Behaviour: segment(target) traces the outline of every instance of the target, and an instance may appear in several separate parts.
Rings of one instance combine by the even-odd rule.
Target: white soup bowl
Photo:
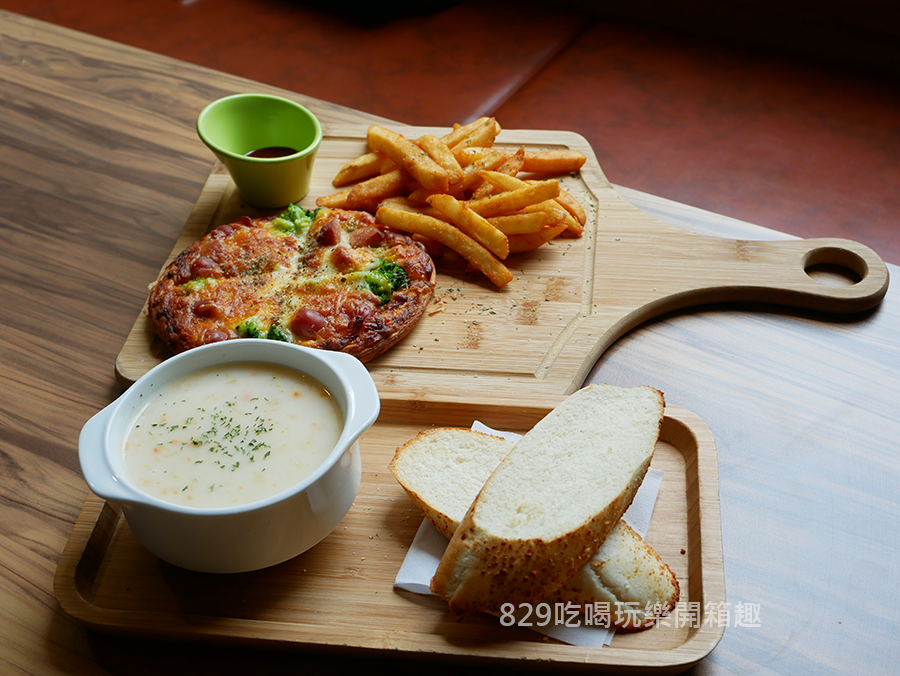
[[[356,497],[361,479],[360,436],[375,422],[380,410],[379,396],[369,372],[358,359],[347,354],[308,348],[266,339],[238,339],[201,346],[172,357],[149,371],[112,403],[86,422],[79,437],[79,458],[84,478],[92,491],[104,499],[121,504],[128,524],[137,540],[159,559],[189,570],[214,573],[230,573],[254,570],[281,563],[306,551],[326,537],[346,515]],[[144,406],[148,394],[195,371],[227,362],[266,362],[291,368],[312,377],[326,388],[335,399],[343,416],[343,427],[336,446],[314,472],[289,489],[268,498],[237,506],[209,508],[183,506],[161,500],[138,489],[129,481],[125,467],[124,446],[127,435]]]

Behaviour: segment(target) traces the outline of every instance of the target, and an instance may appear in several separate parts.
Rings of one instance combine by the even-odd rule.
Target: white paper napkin
[[[396,577],[393,586],[413,593],[434,598],[429,589],[430,583],[448,543],[447,539],[436,530],[428,520],[424,518]],[[549,622],[539,627],[540,620],[532,613],[531,620],[531,629],[569,644],[585,647],[601,647],[610,644],[614,630],[596,626],[585,626],[580,615]],[[650,467],[633,501],[623,518],[642,538],[646,536],[663,476],[662,471]],[[491,429],[476,420],[471,429],[517,441],[521,435]]]

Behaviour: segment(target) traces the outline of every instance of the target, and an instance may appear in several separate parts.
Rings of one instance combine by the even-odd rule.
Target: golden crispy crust
[[[433,593],[448,601],[451,612],[462,615],[478,612],[500,612],[503,604],[535,603],[554,594],[584,566],[606,539],[632,501],[650,464],[664,414],[663,393],[650,387],[624,388],[592,384],[574,393],[537,424],[514,447],[491,474],[460,523],[442,557],[429,587]],[[543,514],[540,504],[532,501],[533,492],[552,505],[551,490],[566,496],[564,505],[552,511],[565,517],[559,520],[540,518],[529,521],[530,513]],[[577,471],[589,481],[573,481]],[[562,483],[562,476],[569,476],[569,483]]]
[[[582,609],[591,606],[596,624],[603,622],[603,615],[610,626],[626,631],[635,631],[650,628],[660,618],[674,610],[680,597],[680,586],[673,572],[653,548],[649,545],[624,521],[620,521],[588,563],[555,593],[557,602],[572,604]]]
[[[590,559],[548,601],[590,613],[594,624],[629,631],[643,630],[653,626],[658,619],[674,609],[679,599],[680,589],[675,575],[650,545],[624,521],[620,520]],[[438,532],[451,541],[477,492],[477,488],[514,446],[514,442],[466,428],[441,427],[425,429],[397,449],[389,465],[389,469],[411,499]]]
[[[368,213],[333,209],[319,209],[311,226],[299,234],[281,229],[275,217],[242,219],[217,228],[185,249],[163,272],[152,289],[148,303],[149,316],[158,335],[172,352],[178,353],[203,344],[245,336],[249,335],[287,340],[303,346],[346,352],[368,362],[403,338],[421,318],[433,294],[435,270],[432,260],[420,245],[407,236],[378,226]],[[395,263],[405,270],[410,282],[381,300],[366,282],[366,274],[383,261]]]
[[[429,588],[433,593],[447,600],[451,611],[458,615],[466,615],[478,612],[500,612],[504,603],[536,603],[550,596],[586,564],[617,522],[633,498],[638,486],[627,487],[610,505],[605,512],[589,518],[578,528],[560,537],[547,539],[509,539],[486,532],[476,524],[476,504],[472,506],[460,524],[443,555]]]

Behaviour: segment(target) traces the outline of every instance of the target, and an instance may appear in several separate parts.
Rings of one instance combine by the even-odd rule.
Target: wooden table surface
[[[272,88],[0,11],[0,314],[0,452],[2,456],[0,672],[28,674],[290,673],[299,669],[342,666],[366,673],[397,664],[397,658],[347,652],[267,651],[254,646],[208,645],[105,636],[89,631],[63,613],[52,592],[57,563],[88,492],[77,463],[77,440],[82,424],[119,394],[113,365],[158,270],[171,249],[212,167],[212,157],[194,133],[195,116],[208,101],[232,93]],[[715,306],[673,313],[645,324],[618,340],[601,358],[590,377],[621,385],[650,384],[664,391],[669,401],[697,413],[710,427],[717,442],[728,611],[724,639],[692,672],[713,674],[892,673],[900,657],[900,543],[900,414],[900,297],[892,288],[878,308],[860,315],[838,316],[748,304]],[[640,208],[684,229],[740,239],[781,239],[787,236],[619,187],[620,194]],[[286,94],[311,108],[326,125],[375,121],[374,117],[295,94]],[[424,659],[403,661],[436,672],[458,671],[459,665]]]

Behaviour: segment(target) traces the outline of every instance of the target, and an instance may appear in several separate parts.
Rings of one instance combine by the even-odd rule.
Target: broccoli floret
[[[289,338],[285,330],[280,326],[276,324],[272,324],[266,333],[265,338],[272,340],[276,340],[284,342],[290,342]]]
[[[296,204],[291,204],[277,217],[273,220],[273,225],[276,229],[293,234],[301,234],[307,230],[314,220],[319,208],[310,211],[303,208]]]
[[[258,321],[254,318],[250,318],[235,327],[236,332],[243,338],[261,338],[265,335],[259,325]]]
[[[389,301],[394,291],[409,286],[409,278],[405,270],[395,263],[382,260],[377,267],[365,273],[364,280],[371,291],[379,300],[382,305]]]
[[[192,293],[200,290],[207,286],[212,280],[214,278],[202,277],[198,277],[189,280],[181,285],[182,288],[189,293]]]
[[[245,338],[267,339],[285,342],[291,342],[287,333],[280,325],[273,323],[267,330],[262,328],[259,321],[256,317],[251,317],[235,327],[236,331],[240,337]]]

